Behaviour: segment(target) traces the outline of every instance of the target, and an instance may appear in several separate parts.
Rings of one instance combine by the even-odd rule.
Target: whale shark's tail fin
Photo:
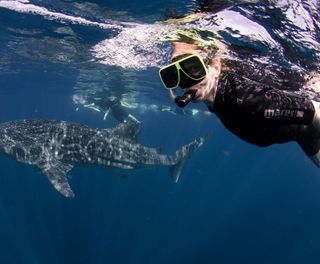
[[[199,137],[192,142],[188,144],[183,146],[178,150],[176,151],[175,155],[175,159],[177,160],[176,164],[172,165],[170,168],[172,178],[174,182],[178,182],[182,169],[186,161],[194,151],[195,151],[204,143],[204,139],[203,137]]]

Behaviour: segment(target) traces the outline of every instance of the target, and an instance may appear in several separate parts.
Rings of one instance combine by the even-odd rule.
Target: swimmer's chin
[[[206,99],[203,96],[203,95],[202,91],[196,89],[193,91],[191,91],[193,95],[191,102],[195,103],[199,103],[204,101]]]
[[[184,90],[184,93],[192,94],[192,98],[191,102],[196,103],[197,103],[201,102],[205,100],[204,95],[204,93],[203,84],[199,84]]]

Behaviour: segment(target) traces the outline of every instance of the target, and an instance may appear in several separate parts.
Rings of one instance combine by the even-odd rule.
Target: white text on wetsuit
[[[265,109],[264,113],[264,117],[268,119],[273,118],[303,118],[304,116],[304,111],[299,110],[285,109]]]

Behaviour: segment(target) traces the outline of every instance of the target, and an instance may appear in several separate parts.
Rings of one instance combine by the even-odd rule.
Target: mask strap
[[[175,101],[175,99],[177,96],[175,92],[173,90],[175,89],[169,89],[169,93],[170,97],[172,100],[173,101]]]

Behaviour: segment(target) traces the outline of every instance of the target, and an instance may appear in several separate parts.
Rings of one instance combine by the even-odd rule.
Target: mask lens
[[[204,65],[200,58],[196,56],[192,56],[194,57],[190,57],[190,58],[180,62],[180,65],[184,72],[191,77],[197,79],[203,79],[206,75],[206,70]]]
[[[166,88],[170,89],[171,88],[175,88],[178,84],[178,73],[177,69],[175,65],[171,65],[173,66],[167,67],[165,68],[160,70],[160,76],[163,82],[166,87]]]
[[[183,88],[183,89],[192,87],[193,86],[197,84],[203,80],[204,79],[197,79],[199,80],[192,79],[186,75],[182,72],[180,72],[180,78],[179,87]]]

